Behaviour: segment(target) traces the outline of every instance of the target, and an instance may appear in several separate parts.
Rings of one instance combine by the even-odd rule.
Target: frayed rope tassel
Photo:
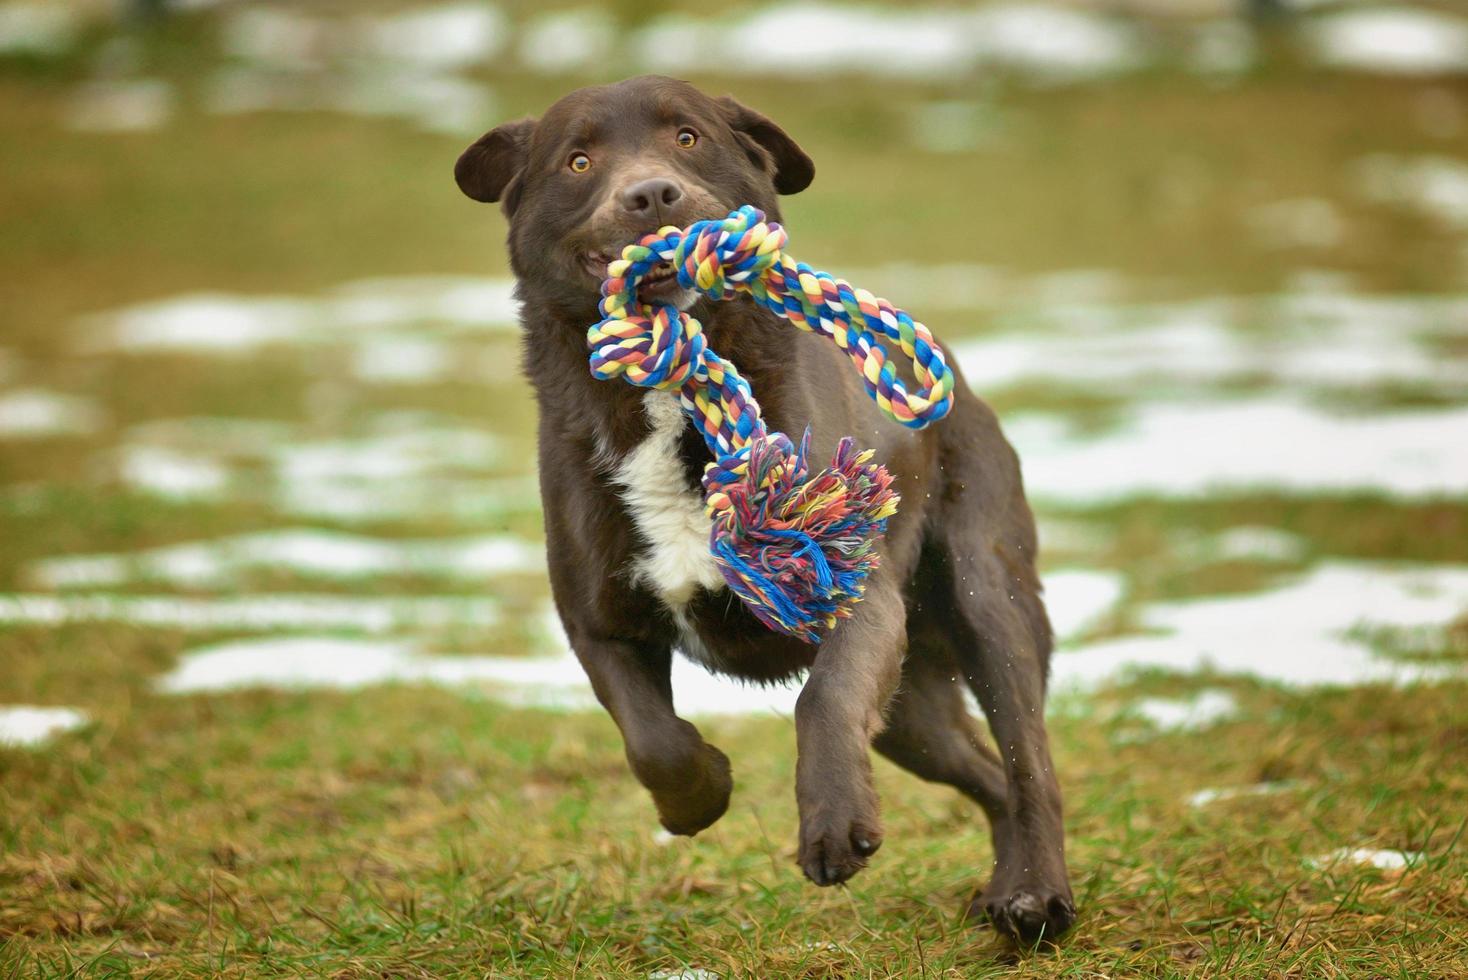
[[[713,523],[710,547],[723,578],[757,618],[770,628],[814,642],[861,598],[867,577],[879,561],[874,545],[885,531],[888,518],[896,512],[898,499],[885,466],[871,462],[872,450],[858,451],[852,438],[842,438],[830,466],[811,477],[807,470],[808,429],[797,452],[791,452],[788,439],[779,433],[750,443],[747,474],[731,483],[712,486],[704,479]]]
[[[830,466],[812,475],[808,468],[809,429],[797,449],[784,433],[768,431],[750,387],[733,365],[708,348],[699,321],[669,305],[651,307],[637,303],[637,286],[651,270],[666,263],[675,267],[680,285],[722,300],[744,293],[798,327],[830,337],[852,358],[875,402],[891,419],[915,429],[945,416],[953,403],[953,377],[928,329],[882,299],[787,258],[781,250],[787,236],[778,224],[766,224],[762,213],[747,205],[723,220],[698,222],[686,230],[665,228],[626,249],[609,267],[601,307],[604,318],[588,330],[592,374],[601,379],[620,377],[636,386],[678,390],[681,406],[701,432],[715,458],[704,474],[705,503],[712,520],[710,549],[724,579],[755,616],[769,628],[814,643],[858,602],[880,558],[875,548],[899,502],[889,472],[849,437],[841,439]],[[909,393],[893,371],[878,336],[899,342],[922,388]]]

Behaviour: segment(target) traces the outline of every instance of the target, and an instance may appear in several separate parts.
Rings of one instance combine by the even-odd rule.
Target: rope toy
[[[890,474],[850,437],[842,437],[830,466],[812,475],[808,464],[809,428],[796,446],[787,435],[768,429],[749,385],[734,365],[709,348],[700,322],[671,305],[641,305],[636,293],[643,278],[665,262],[674,268],[680,285],[721,301],[744,294],[799,328],[831,339],[849,356],[875,403],[892,420],[916,430],[944,417],[952,407],[954,379],[929,329],[886,301],[785,255],[786,231],[749,205],[720,220],[699,221],[685,230],[669,226],[624,249],[621,258],[609,264],[600,306],[603,319],[588,329],[591,374],[602,381],[618,377],[640,387],[678,391],[682,407],[703,436],[714,458],[701,480],[712,526],[710,549],[727,585],[768,628],[814,643],[858,602],[879,559],[874,547],[899,503]],[[896,376],[880,338],[896,342],[911,363],[920,389],[910,392]]]

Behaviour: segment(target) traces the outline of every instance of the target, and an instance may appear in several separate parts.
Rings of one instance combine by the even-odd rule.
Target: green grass
[[[1293,691],[1233,678],[1148,676],[1052,707],[1052,736],[1066,795],[1069,855],[1082,920],[1059,951],[1016,951],[957,914],[992,858],[982,817],[954,794],[877,763],[888,842],[847,889],[817,890],[795,868],[794,735],[788,719],[721,720],[702,727],[734,760],[737,792],[728,817],[698,839],[664,842],[607,718],[509,709],[480,691],[390,685],[352,693],[262,691],[174,698],[152,686],[191,646],[235,636],[78,624],[59,628],[0,626],[0,701],[82,707],[94,723],[39,750],[0,749],[0,976],[636,976],[694,966],[728,977],[1114,976],[1457,977],[1468,975],[1467,684]],[[185,108],[156,134],[68,133],[56,122],[93,49],[56,62],[0,64],[0,128],[26,138],[0,141],[0,344],[23,364],[24,383],[96,396],[109,418],[95,435],[0,444],[0,591],[22,590],[30,562],[63,554],[124,551],[282,526],[288,520],[261,502],[162,502],[116,484],[105,462],[128,426],[192,414],[277,419],[329,438],[374,412],[413,408],[481,422],[505,443],[504,476],[530,473],[532,411],[514,374],[515,344],[498,336],[483,345],[504,367],[504,382],[385,388],[353,383],[341,348],[276,351],[240,360],[84,353],[81,316],[127,303],[201,290],[315,294],[349,278],[430,273],[503,274],[502,218],[461,198],[449,175],[464,140],[420,133],[403,124],[325,115],[214,118],[196,111],[201,79],[214,63],[212,21],[202,15],[141,37],[141,69],[178,82]],[[797,255],[836,272],[893,258],[997,265],[1021,296],[1031,276],[1065,269],[1114,268],[1137,300],[1272,292],[1305,268],[1349,273],[1363,290],[1461,291],[1461,242],[1427,219],[1360,199],[1350,166],[1368,152],[1468,157],[1468,135],[1431,136],[1414,121],[1419,100],[1442,83],[1302,75],[1285,67],[1227,85],[1164,74],[1045,91],[971,80],[931,86],[705,81],[772,113],[813,152],[820,176],[786,207]],[[1082,565],[1125,573],[1129,602],[1099,632],[1121,628],[1142,602],[1256,589],[1277,573],[1326,559],[1468,561],[1468,510],[1460,499],[1406,503],[1369,494],[1318,496],[1259,492],[1185,501],[1146,498],[1042,514],[1097,529],[1097,546],[1046,553],[1048,567]],[[445,650],[515,653],[546,593],[538,578],[470,585],[406,578],[353,584],[355,594],[494,591],[507,607],[509,629],[452,637]],[[1242,215],[1252,206],[1304,195],[1332,200],[1348,232],[1333,248],[1265,250],[1250,238]],[[921,101],[972,98],[995,120],[995,142],[968,154],[934,155],[912,148],[908,119]],[[1307,542],[1302,558],[1274,564],[1190,561],[1179,542],[1242,524],[1288,528]],[[1153,734],[1123,710],[1139,696],[1182,696],[1207,687],[1231,691],[1240,715],[1201,732]],[[1075,382],[992,392],[1000,411],[1045,410],[1101,427],[1126,401]],[[517,512],[467,523],[421,518],[339,526],[384,537],[540,531],[537,514]],[[567,85],[505,71],[491,76],[505,118],[542,109]],[[992,312],[936,311],[925,319],[945,339],[1027,321],[1002,297]],[[1311,859],[1356,846],[1421,853],[1402,871],[1310,866]],[[1463,660],[1463,623],[1436,649],[1373,635],[1384,651],[1440,664]],[[1345,396],[1372,408],[1443,403],[1453,396],[1390,385]],[[1282,792],[1189,807],[1193,791],[1288,780]],[[342,590],[282,574],[253,577],[241,588]],[[323,390],[338,418],[321,418]]]
[[[1242,717],[1205,732],[1137,740],[1125,721],[1097,722],[1106,712],[1057,710],[1052,725],[1067,796],[1071,862],[1083,919],[1062,950],[1019,959],[989,933],[960,923],[958,910],[991,858],[981,817],[952,793],[878,764],[889,839],[874,864],[847,888],[821,891],[803,881],[793,863],[793,731],[787,721],[726,721],[703,726],[736,762],[736,796],[728,817],[695,841],[657,842],[651,805],[627,774],[614,728],[600,716],[541,716],[434,689],[382,688],[355,695],[242,694],[216,698],[162,699],[133,683],[104,701],[95,726],[43,753],[1,755],[0,924],[12,965],[26,973],[211,975],[634,975],[691,964],[729,976],[929,976],[1018,975],[1456,976],[1468,967],[1467,858],[1460,840],[1468,798],[1461,685],[1294,695],[1234,682]],[[1424,856],[1400,873],[1344,865],[1328,872],[1310,870],[1308,860],[1356,845],[1408,850]],[[1190,809],[1184,798],[1197,789],[1284,779],[1292,790]],[[146,661],[146,638],[68,636],[79,657],[104,647]],[[1138,689],[1177,694],[1178,682],[1161,680]]]

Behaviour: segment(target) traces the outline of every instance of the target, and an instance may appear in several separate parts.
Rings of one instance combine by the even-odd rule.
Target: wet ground
[[[174,737],[218,706],[249,732],[283,709],[324,724],[351,691],[420,728],[442,711],[492,712],[510,746],[563,722],[617,761],[587,688],[548,607],[527,392],[516,371],[521,337],[502,252],[501,216],[459,197],[448,174],[458,149],[485,127],[538,109],[572,86],[645,69],[690,75],[778,117],[818,161],[816,186],[787,204],[792,254],[890,298],[932,326],[979,394],[999,408],[1039,516],[1048,601],[1061,639],[1053,681],[1061,730],[1094,727],[1137,751],[1279,719],[1279,698],[1305,714],[1337,697],[1461,698],[1468,617],[1468,21],[1447,6],[1316,4],[1298,19],[1256,28],[1209,2],[1167,18],[1114,16],[1083,5],[890,8],[800,4],[715,15],[694,11],[220,5],[154,24],[121,25],[81,7],[0,4],[0,125],[25,137],[0,145],[0,263],[0,663],[0,800],[54,784],[75,754],[122,772],[144,760],[107,747],[116,732]],[[1441,836],[1361,821],[1310,844],[1312,859],[1393,874],[1445,846]],[[749,741],[770,740],[769,714],[788,716],[795,691],[741,688],[682,663],[674,692],[687,715],[756,716]],[[65,848],[38,835],[34,811],[4,831],[23,914],[0,927],[57,941],[25,862]],[[1247,764],[1225,786],[1178,786],[1176,805],[1272,806],[1311,774]],[[1423,787],[1412,806],[1444,813],[1462,786]]]

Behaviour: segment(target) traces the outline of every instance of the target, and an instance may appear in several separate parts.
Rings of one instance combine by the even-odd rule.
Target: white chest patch
[[[711,526],[701,495],[687,484],[684,466],[677,449],[688,422],[674,392],[651,391],[643,401],[652,431],[618,466],[611,479],[623,488],[621,495],[646,546],[646,553],[638,560],[634,578],[654,591],[678,618],[699,587],[715,592],[725,585],[709,550]]]

